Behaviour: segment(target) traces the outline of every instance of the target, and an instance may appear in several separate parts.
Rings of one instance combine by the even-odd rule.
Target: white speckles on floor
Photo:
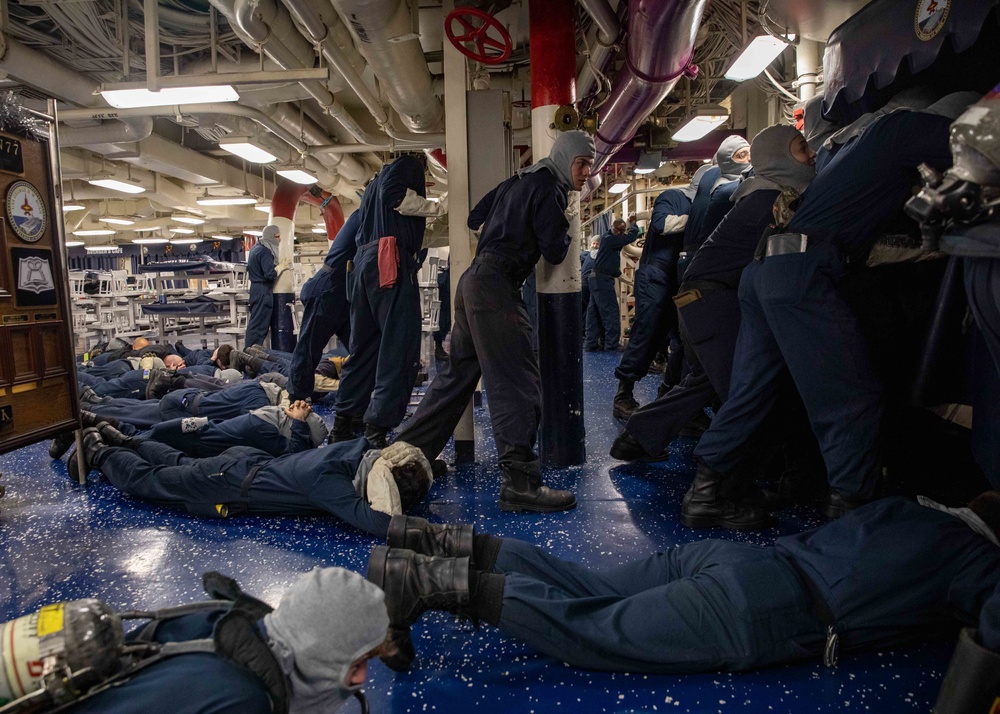
[[[7,495],[0,503],[0,622],[58,600],[95,596],[118,608],[155,608],[203,599],[200,574],[213,569],[236,577],[245,590],[273,604],[298,574],[318,565],[337,565],[364,572],[373,540],[324,518],[240,518],[227,521],[200,519],[124,497],[94,473],[86,489],[69,481],[63,462],[50,461],[43,443],[0,457]],[[951,651],[947,645],[933,645],[892,653],[845,656],[834,670],[812,662],[754,673],[671,676],[615,674],[578,670],[542,655],[486,626],[478,627],[443,613],[429,613],[413,629],[418,658],[410,674],[397,674],[374,662],[366,689],[373,712],[595,712],[782,712],[790,714],[837,711],[926,712],[931,708]],[[767,545],[778,535],[821,524],[817,510],[803,506],[782,513],[778,527],[757,533],[693,532],[679,525],[676,514],[693,472],[691,438],[674,441],[671,460],[658,465],[622,464],[606,454],[620,426],[610,415],[614,386],[612,372],[620,354],[588,353],[584,358],[588,462],[585,466],[543,472],[547,484],[575,490],[580,505],[571,512],[549,515],[503,514],[495,506],[500,479],[486,409],[476,408],[477,464],[455,468],[437,482],[418,514],[437,520],[472,522],[480,531],[527,540],[594,567],[610,567],[657,550],[709,536]],[[644,403],[654,394],[658,377],[651,376],[639,383],[636,396]],[[328,406],[316,410],[332,422]]]

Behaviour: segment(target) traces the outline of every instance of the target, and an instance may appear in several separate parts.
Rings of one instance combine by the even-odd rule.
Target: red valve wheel
[[[509,58],[512,51],[512,40],[506,28],[493,16],[474,7],[457,8],[448,14],[445,20],[445,31],[448,38],[461,53],[470,58],[484,64],[501,64]],[[477,49],[469,49],[464,43],[473,43]],[[490,30],[495,30],[500,39],[490,34]],[[457,32],[454,26],[456,23],[460,27]]]

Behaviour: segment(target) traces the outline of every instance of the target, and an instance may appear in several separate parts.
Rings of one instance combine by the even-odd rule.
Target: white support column
[[[471,264],[472,257],[471,242],[471,233],[467,226],[468,215],[470,211],[469,188],[469,163],[466,96],[467,88],[467,63],[465,58],[448,40],[444,44],[444,89],[446,148],[448,165],[449,237],[450,254],[449,255],[451,299],[452,309],[455,304],[455,294],[460,278]],[[471,401],[454,432],[456,459],[458,463],[474,462],[474,429]],[[454,7],[454,0],[444,0],[443,12],[447,15]]]

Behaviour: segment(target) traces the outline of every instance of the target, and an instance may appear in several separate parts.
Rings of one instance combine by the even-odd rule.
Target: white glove
[[[396,209],[400,213],[405,216],[426,217],[434,217],[444,215],[447,211],[447,201],[441,202],[436,200],[424,198],[420,196],[412,189],[407,189],[404,199]]]
[[[385,460],[391,467],[398,467],[413,463],[419,463],[432,485],[434,480],[432,469],[430,464],[420,449],[408,443],[401,441],[396,441],[381,451],[380,458]]]

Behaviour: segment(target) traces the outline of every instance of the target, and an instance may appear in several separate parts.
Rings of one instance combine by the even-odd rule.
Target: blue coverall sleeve
[[[353,484],[354,473],[346,466],[339,464],[332,470],[324,470],[308,493],[307,497],[311,503],[319,509],[330,513],[346,523],[363,531],[381,538],[386,536],[391,516],[372,509],[368,503],[355,492]]]
[[[310,431],[307,422],[294,419],[291,422],[291,432],[287,441],[287,447],[285,454],[293,454],[313,448]]]
[[[551,190],[543,191],[536,195],[532,220],[532,225],[539,242],[539,248],[543,257],[551,264],[559,264],[564,260],[570,243],[570,238],[568,234],[569,222],[565,214],[567,203],[565,194],[553,185]]]
[[[601,245],[608,245],[613,249],[617,249],[629,244],[637,240],[639,236],[638,231],[638,226],[634,224],[624,234],[619,235],[609,231],[601,240]]]
[[[1000,653],[1000,584],[999,582],[992,595],[988,598],[981,611],[979,626],[979,639],[983,646],[994,652]]]
[[[468,227],[472,230],[478,230],[483,224],[492,208],[499,185],[483,197],[470,212],[467,223]]]
[[[396,160],[385,173],[378,187],[378,194],[384,208],[395,209],[400,205],[405,197],[407,190],[412,190],[422,197],[425,197],[425,188],[423,180],[423,170],[418,161],[412,157],[403,156]]]

